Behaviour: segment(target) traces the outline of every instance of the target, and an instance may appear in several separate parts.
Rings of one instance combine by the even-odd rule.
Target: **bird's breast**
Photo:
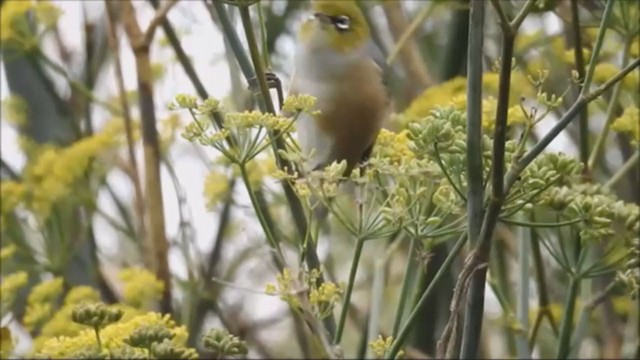
[[[304,152],[308,154],[313,149],[315,154],[310,166],[325,165],[333,161],[339,161],[346,160],[350,167],[359,162],[364,152],[372,145],[386,115],[388,102],[385,88],[379,71],[371,61],[364,61],[355,66],[351,67],[343,77],[309,78],[303,76],[297,70],[291,91],[296,93],[313,95],[317,100],[316,109],[320,111],[320,115],[314,116],[304,114],[298,120],[298,131],[299,141]]]

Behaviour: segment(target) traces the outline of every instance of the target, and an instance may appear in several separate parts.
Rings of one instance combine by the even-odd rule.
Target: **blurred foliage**
[[[482,62],[482,181],[489,190],[500,81],[506,69],[511,77],[507,104],[506,170],[511,170],[573,103],[583,80],[578,76],[575,51],[582,51],[586,67],[594,66],[590,92],[606,83],[640,56],[639,2],[615,0],[599,57],[591,59],[606,1],[578,1],[580,24],[572,23],[570,0],[536,0],[515,40],[513,68],[501,69],[499,19],[488,1],[482,58],[467,57],[467,41],[451,42],[468,31],[468,1],[401,1],[400,22],[389,21],[385,1],[358,1],[373,29],[373,40],[390,61],[388,78],[395,109],[381,133],[366,167],[344,178],[345,163],[335,163],[317,171],[304,171],[309,154],[301,153],[294,134],[299,114],[316,114],[313,96],[288,96],[279,115],[254,110],[261,100],[259,92],[247,91],[241,51],[247,51],[238,11],[248,7],[267,68],[289,81],[293,38],[301,17],[306,16],[307,1],[261,0],[225,0],[221,15],[211,1],[178,3],[164,19],[151,46],[153,92],[166,208],[177,218],[166,227],[172,276],[170,284],[164,282],[143,262],[149,221],[136,205],[145,201],[129,191],[140,178],[130,156],[142,150],[139,92],[131,69],[125,69],[124,94],[115,87],[115,59],[130,57],[130,43],[120,39],[119,54],[106,45],[109,26],[122,31],[120,7],[113,23],[107,22],[103,3],[4,0],[1,5],[0,42],[8,92],[2,94],[2,130],[17,138],[11,150],[3,143],[0,173],[0,238],[0,354],[2,358],[76,358],[317,357],[322,355],[388,357],[401,327],[409,321],[423,291],[440,278],[424,272],[441,269],[455,280],[471,247],[456,242],[467,230],[467,62]],[[638,357],[639,237],[640,70],[636,68],[587,106],[589,144],[603,143],[592,164],[581,163],[576,155],[581,139],[572,125],[522,172],[506,197],[495,236],[503,251],[492,254],[488,280],[494,303],[485,312],[482,357],[517,357],[513,339],[525,342],[538,357],[555,356],[560,319],[570,320],[572,357]],[[183,58],[169,31],[186,47],[221,44],[204,64],[228,64],[230,91],[220,98],[175,93],[175,81],[215,88],[227,75],[198,66],[202,59]],[[431,355],[450,315],[444,308],[428,308],[412,321],[434,325],[426,334],[416,327],[399,354],[410,359]],[[298,233],[280,183],[290,184],[310,225],[304,237]],[[431,83],[426,87],[412,77],[401,47],[412,47]],[[179,170],[186,161],[203,168],[201,199],[186,198],[193,175]],[[167,2],[135,1],[136,16],[146,19]],[[324,329],[335,316],[344,335],[336,345]],[[171,313],[161,313],[159,302],[168,285],[174,288]],[[531,268],[523,269],[517,250],[529,238]],[[516,298],[524,287],[534,289],[524,315]],[[451,297],[454,284],[439,282],[433,291],[439,298]],[[307,266],[309,248],[317,249],[323,264],[320,270]],[[572,308],[567,307],[570,281],[583,284]],[[509,17],[522,9],[524,1],[500,1]],[[322,206],[329,210],[328,225],[316,224],[312,214]],[[82,22],[70,27],[64,9],[78,8]],[[212,33],[192,35],[195,18]],[[69,45],[69,32],[82,31],[80,44]],[[193,213],[204,213],[212,227],[197,223]],[[222,24],[226,18],[238,25],[233,35]],[[280,169],[275,159],[282,157],[294,168]],[[276,155],[271,148],[278,141],[285,145]],[[196,234],[205,232],[208,240],[203,245]],[[577,28],[583,43],[571,40]],[[520,285],[522,271],[531,281]]]

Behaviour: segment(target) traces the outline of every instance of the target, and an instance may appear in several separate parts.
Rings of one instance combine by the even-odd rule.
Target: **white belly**
[[[332,162],[331,155],[334,145],[334,139],[320,129],[317,125],[316,121],[312,115],[305,113],[301,113],[297,119],[296,126],[299,144],[304,155],[308,157],[307,170],[310,170],[322,165]],[[294,79],[292,88],[296,93],[314,96],[317,100],[315,110],[322,111],[328,105],[330,95],[332,91],[331,85],[317,80],[310,80],[298,77]]]
[[[315,120],[312,116],[306,113],[303,113],[298,117],[296,125],[298,137],[302,152],[309,160],[307,164],[307,171],[314,169],[321,165],[331,161],[330,157],[332,149],[334,145],[334,140],[317,127]]]

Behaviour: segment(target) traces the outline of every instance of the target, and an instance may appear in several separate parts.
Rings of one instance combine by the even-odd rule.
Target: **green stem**
[[[261,210],[262,208],[252,188],[247,170],[245,164],[240,164],[239,166],[242,178],[244,182],[252,204],[256,212],[259,221],[262,227],[270,247],[275,251],[275,263],[279,271],[283,270],[285,266],[284,258],[279,245],[273,234],[272,230],[264,215]]]
[[[379,333],[379,328],[380,318],[382,314],[382,307],[385,277],[385,269],[386,259],[378,259],[374,264],[374,270],[373,283],[371,293],[371,301],[367,333],[367,342],[375,339]],[[366,357],[367,359],[372,358],[371,349],[372,348],[368,347]]]
[[[365,240],[364,238],[357,238],[356,245],[354,251],[353,259],[351,265],[350,273],[346,291],[344,300],[339,319],[338,325],[335,334],[333,344],[340,344],[342,337],[346,321],[348,310],[350,306],[350,301],[355,282],[357,271]]]
[[[613,186],[626,175],[629,171],[633,169],[638,162],[640,155],[640,147],[625,163],[614,175],[612,175],[610,179],[605,183],[604,188],[609,189]]]
[[[602,17],[601,22],[591,56],[586,76],[579,96],[583,96],[588,93],[594,75],[598,57],[604,41],[604,37],[608,26],[610,16],[612,12],[614,0],[608,0]]]
[[[510,225],[514,225],[523,227],[527,227],[531,228],[535,227],[544,228],[548,228],[561,227],[579,223],[584,220],[580,219],[576,219],[560,222],[546,223],[548,222],[532,222],[526,221],[501,218],[500,221]]]
[[[610,128],[616,115],[616,110],[619,106],[618,101],[622,88],[622,82],[618,82],[614,87],[606,112],[606,119],[604,127],[599,134],[593,149],[588,160],[588,167],[592,172],[604,150],[604,146],[608,136]],[[625,41],[622,58],[622,67],[628,66],[630,49],[632,42],[630,41]]]
[[[516,334],[516,339],[517,357],[521,359],[529,358],[530,354],[527,336],[529,327],[529,293],[530,275],[529,271],[530,265],[530,260],[529,256],[530,250],[532,229],[521,228],[518,245],[519,251],[518,271],[519,271],[517,303],[516,311],[518,320],[525,332]],[[523,214],[522,217],[527,216]]]
[[[418,240],[414,237],[411,241],[407,259],[406,267],[402,287],[395,318],[393,327],[392,336],[395,338],[399,329],[400,324],[402,320],[407,298],[410,291],[409,285],[414,277],[410,275],[415,266],[414,255],[416,244]]]
[[[578,0],[571,0],[570,4],[572,19],[572,30],[574,50],[575,66],[578,74],[578,78],[583,79],[585,76],[585,69],[584,58],[581,35],[580,21],[579,17]],[[585,167],[586,173],[590,167],[588,163],[589,139],[588,108],[585,107],[579,114],[579,142],[580,158]],[[582,89],[579,86],[578,91],[578,95]]]
[[[415,307],[409,315],[406,321],[399,332],[397,338],[394,338],[392,345],[385,359],[395,359],[402,346],[413,326],[418,319],[418,315],[427,301],[427,300],[439,282],[444,276],[468,239],[466,233],[461,235],[461,236],[452,249],[435,275],[433,279],[418,301]]]
[[[99,333],[99,329],[98,327],[94,327],[93,329],[96,337],[99,350],[102,351],[102,344],[101,339]]]
[[[571,335],[573,324],[573,320],[578,292],[579,292],[580,278],[573,276],[570,281],[569,290],[567,295],[563,317],[560,328],[558,351],[556,357],[558,359],[565,359],[569,354],[571,339]]]

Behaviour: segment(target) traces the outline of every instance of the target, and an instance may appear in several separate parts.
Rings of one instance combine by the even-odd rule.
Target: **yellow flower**
[[[100,301],[100,295],[96,289],[92,287],[88,286],[76,286],[70,289],[65,298],[64,303],[66,305],[73,305],[78,304],[84,301],[92,302],[96,302]]]
[[[640,112],[638,108],[634,106],[625,109],[622,115],[613,121],[611,128],[615,131],[627,134],[633,142],[638,143],[640,142]]]
[[[229,191],[229,179],[227,175],[220,171],[213,170],[215,171],[210,172],[205,179],[203,192],[206,202],[206,206],[208,210],[213,210],[219,203],[225,199]]]
[[[594,84],[602,84],[617,74],[621,70],[617,66],[611,63],[600,63],[596,65],[594,72],[593,81]]]
[[[457,77],[448,81],[432,87],[426,90],[414,100],[403,114],[406,118],[401,125],[405,125],[415,119],[427,117],[433,109],[439,106],[452,105],[461,110],[466,108],[466,79],[462,77]],[[521,72],[513,71],[511,75],[511,84],[509,101],[512,106],[518,104],[520,96],[534,96],[534,89],[527,79]],[[487,72],[483,74],[483,95],[487,97],[497,97],[499,88],[499,73],[493,72]]]
[[[28,297],[27,302],[31,304],[35,304],[47,302],[52,302],[56,300],[58,296],[62,294],[64,281],[62,277],[56,277],[49,280],[44,281],[35,286],[32,290]]]
[[[0,249],[0,261],[4,261],[9,259],[12,257],[16,250],[16,246],[12,244],[5,246]]]
[[[301,305],[300,301],[297,297],[294,290],[294,279],[289,268],[285,268],[282,272],[276,275],[276,284],[267,284],[267,291],[280,296],[280,299],[286,302],[291,306],[298,309]]]
[[[0,283],[0,303],[1,305],[0,316],[4,316],[8,312],[9,312],[15,300],[18,290],[25,286],[28,281],[28,274],[23,271],[18,271],[2,277],[2,281]]]
[[[50,214],[51,208],[56,202],[71,195],[78,190],[73,186],[83,178],[86,170],[91,160],[104,153],[104,151],[114,147],[118,144],[119,134],[116,127],[107,125],[102,131],[92,136],[84,138],[67,147],[61,148],[50,146],[42,146],[34,152],[33,161],[26,167],[23,184],[27,190],[28,200],[25,205],[38,216],[42,219],[46,219]]]
[[[0,203],[0,214],[6,215],[13,211],[24,198],[26,191],[25,186],[21,183],[13,181],[0,181],[0,196],[2,200]]]
[[[188,335],[185,326],[177,326],[170,316],[152,312],[136,316],[126,321],[123,319],[120,321],[107,326],[100,331],[100,337],[102,344],[104,350],[111,351],[125,349],[139,354],[148,356],[146,349],[139,349],[128,346],[124,341],[127,337],[137,329],[146,326],[163,326],[170,330],[174,336],[170,341],[177,346],[185,346]],[[62,358],[70,358],[75,352],[90,346],[97,346],[97,341],[93,329],[86,329],[81,331],[73,337],[63,336],[50,338],[44,343],[36,355],[39,357]]]
[[[31,330],[34,330],[51,317],[54,304],[62,293],[64,280],[60,277],[41,282],[32,289],[27,299],[27,305],[23,321],[26,327]]]
[[[9,1],[1,7],[0,22],[0,40],[5,47],[8,43],[12,46],[21,47],[28,50],[32,47],[37,46],[38,39],[32,30],[27,18],[27,13],[32,11],[35,16],[36,22],[45,28],[49,28],[55,24],[61,14],[61,10],[49,1]]]
[[[153,273],[146,269],[134,267],[122,269],[118,275],[119,279],[123,282],[123,301],[135,308],[143,309],[152,305],[155,301],[159,300],[164,290],[164,284]]]
[[[393,163],[401,163],[405,160],[410,160],[415,158],[415,155],[410,148],[410,141],[408,137],[408,130],[404,130],[398,133],[393,132],[385,129],[382,129],[379,134],[374,149],[376,156],[389,159]]]
[[[377,339],[369,342],[369,346],[377,358],[381,358],[384,357],[385,353],[390,349],[393,342],[393,338],[394,337],[390,336],[384,339],[380,334]]]
[[[28,330],[33,331],[51,317],[53,309],[51,303],[37,303],[35,304],[30,304],[28,305],[24,315],[23,322],[25,326]]]

